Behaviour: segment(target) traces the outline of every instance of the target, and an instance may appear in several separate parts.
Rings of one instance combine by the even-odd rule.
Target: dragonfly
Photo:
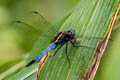
[[[41,53],[26,65],[26,67],[30,66],[30,65],[39,60],[46,54],[50,51],[55,49],[55,52],[53,54],[54,57],[55,55],[62,46],[66,45],[66,47],[65,51],[66,57],[70,65],[70,60],[68,56],[68,43],[70,42],[71,43],[73,47],[83,47],[91,48],[93,47],[83,46],[79,45],[81,46],[77,45],[76,39],[77,40],[75,36],[75,30],[67,30],[69,31],[62,32],[58,32],[56,36],[50,41],[50,46]],[[78,38],[82,40],[82,37],[80,37]]]
[[[74,30],[67,30],[69,31],[62,32],[58,32],[56,36],[52,39],[50,43],[51,43],[49,47],[46,49],[40,54],[30,62],[26,65],[26,67],[30,66],[32,64],[42,58],[45,54],[54,49],[56,49],[55,54],[54,52],[54,56],[60,48],[64,45],[66,45],[66,56],[68,60],[69,64],[70,62],[70,61],[67,54],[68,42],[70,42],[73,46],[77,46],[74,44],[76,43],[75,32]]]
[[[82,36],[76,37],[76,33],[75,30],[71,29],[63,32],[61,31],[62,32],[57,32],[56,36],[51,39],[50,44],[48,47],[49,48],[47,48],[36,57],[27,64],[26,67],[28,67],[39,60],[45,55],[49,52],[53,50],[55,50],[53,54],[54,57],[56,54],[60,49],[61,47],[65,45],[66,47],[65,46],[66,50],[65,48],[65,53],[67,60],[69,64],[70,65],[71,65],[70,60],[68,56],[68,44],[71,43],[73,47],[83,47],[95,49],[93,48],[88,46],[76,45],[78,44],[77,41],[79,40],[83,40],[83,38]],[[35,11],[33,11],[33,13],[39,15],[42,19],[41,23],[42,21],[42,23],[50,25],[52,27],[52,31],[55,32],[57,31],[54,26],[49,23],[41,14]],[[15,21],[18,23],[23,24],[30,27],[31,28],[29,25],[21,21]],[[89,38],[87,39],[93,38],[94,39],[95,38],[102,39],[98,37],[84,37],[85,38]],[[37,33],[38,31],[37,30],[33,28],[32,30],[36,30]]]

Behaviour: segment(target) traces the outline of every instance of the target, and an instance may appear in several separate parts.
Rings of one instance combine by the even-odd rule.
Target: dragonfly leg
[[[55,56],[58,51],[63,45],[60,45],[51,56]]]
[[[66,50],[65,51],[66,57],[70,67],[71,69],[71,65],[70,60],[68,56],[68,43],[66,43]]]

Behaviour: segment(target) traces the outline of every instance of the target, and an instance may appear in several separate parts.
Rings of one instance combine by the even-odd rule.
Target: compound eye
[[[71,34],[75,35],[75,32],[73,31],[71,31]]]
[[[71,33],[69,34],[75,35],[75,31],[73,30],[71,30],[67,31]]]

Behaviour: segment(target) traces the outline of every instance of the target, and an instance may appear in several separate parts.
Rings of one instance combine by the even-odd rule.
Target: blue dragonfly
[[[41,53],[35,58],[26,65],[26,67],[30,66],[30,65],[39,60],[46,54],[50,51],[55,49],[55,52],[53,54],[54,57],[55,55],[58,51],[63,45],[66,45],[66,47],[65,51],[66,57],[69,63],[70,66],[71,64],[70,65],[70,60],[68,56],[68,55],[67,51],[68,53],[67,49],[68,51],[68,43],[70,42],[71,43],[73,47],[83,47],[87,48],[96,49],[88,46],[85,46],[77,45],[77,41],[75,40],[79,40],[75,36],[75,30],[67,30],[69,31],[62,32],[58,32],[56,36],[52,39],[50,43],[51,43],[50,46]],[[80,40],[84,39],[80,36],[79,39]],[[95,37],[90,37],[93,38],[97,38]]]
[[[87,46],[85,46],[77,45],[77,41],[79,40],[83,40],[83,37],[82,36],[80,36],[76,37],[76,33],[75,30],[71,29],[63,32],[58,32],[53,25],[52,25],[39,13],[35,11],[33,11],[33,13],[39,15],[42,19],[41,23],[42,21],[42,23],[50,25],[52,27],[51,30],[56,33],[57,31],[57,35],[54,37],[53,38],[50,42],[50,45],[47,47],[49,48],[47,48],[36,57],[25,66],[28,67],[32,64],[38,61],[39,60],[45,55],[49,52],[53,50],[55,50],[53,54],[54,57],[58,51],[62,46],[66,45],[65,53],[66,55],[67,60],[69,64],[70,65],[71,65],[70,62],[70,60],[68,56],[68,43],[71,43],[73,47],[83,47],[90,48],[94,49],[94,48]],[[27,26],[29,26],[29,27],[34,29],[32,30],[38,32],[35,28],[31,27],[30,26],[30,25],[27,24],[21,21],[16,21],[17,23],[21,23]],[[85,38],[91,39],[89,38],[95,39],[93,38],[98,39],[102,39],[98,37],[84,37]]]
[[[71,29],[72,30],[68,30],[63,32],[58,32],[56,36],[54,37],[53,38],[50,43],[50,46],[41,53],[26,65],[26,67],[30,66],[30,65],[39,60],[46,54],[50,51],[52,50],[56,50],[55,51],[53,54],[54,57],[55,55],[58,51],[63,45],[66,45],[66,47],[65,51],[66,57],[68,61],[69,65],[71,65],[70,62],[70,60],[68,56],[68,45],[69,41],[72,45],[72,46],[77,47],[83,47],[95,49],[93,48],[88,46],[84,46],[78,45],[77,44],[78,39],[79,41],[84,39],[83,38],[82,36],[76,37],[76,35],[75,30]],[[34,11],[35,14],[37,14],[43,18],[45,23],[46,22],[49,24],[47,20],[46,21],[44,17],[42,17],[43,16],[38,13],[39,12]],[[101,39],[99,37],[83,37],[86,38],[91,39],[89,38],[96,39],[94,38]],[[54,26],[51,25],[54,31],[56,31],[54,27]]]
[[[68,42],[70,41],[72,45],[78,47],[74,44],[76,43],[75,32],[74,30],[69,30],[65,32],[59,32],[51,41],[51,42],[50,46],[46,49],[40,54],[30,62],[26,65],[26,67],[30,66],[32,64],[42,58],[45,54],[54,49],[56,49],[55,54],[54,52],[54,56],[60,48],[65,44],[66,44],[66,56],[68,60],[69,64],[70,62],[70,61],[68,57],[67,52]]]

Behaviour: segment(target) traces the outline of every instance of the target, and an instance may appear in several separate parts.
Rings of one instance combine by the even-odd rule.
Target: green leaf
[[[110,27],[110,23],[113,13],[114,13],[118,3],[118,0],[80,0],[80,2],[74,8],[71,13],[66,17],[65,17],[60,21],[57,24],[56,22],[56,27],[59,27],[61,31],[66,31],[72,29],[76,31],[76,36],[80,36],[87,37],[85,36],[96,37],[104,37],[108,31]],[[39,76],[39,80],[77,80],[86,79],[87,74],[91,68],[94,63],[94,58],[96,51],[96,49],[86,48],[84,47],[76,48],[70,45],[69,44],[68,54],[71,64],[71,68],[70,70],[69,65],[65,55],[65,49],[64,51],[65,46],[61,49],[58,52],[55,57],[49,57],[48,60],[42,69]],[[35,80],[35,73],[37,66],[38,65],[35,65],[24,69],[20,72],[11,78],[11,80],[21,80],[21,76],[22,78],[23,79],[30,79],[32,80],[34,78]],[[39,40],[31,51],[31,55],[28,61],[32,60],[35,57],[44,50],[45,50],[50,43],[50,40],[40,38],[40,40]],[[96,48],[98,43],[100,42],[100,39],[96,40],[89,40],[83,39],[80,43],[80,45],[87,46],[91,47]],[[45,34],[50,34],[50,36],[53,36],[57,34],[53,33],[52,35],[52,32],[48,31],[49,32]],[[30,69],[30,74],[29,72]],[[32,71],[34,72],[31,72]]]
[[[0,73],[1,73],[5,71],[7,69],[11,67],[22,60],[18,59],[17,60],[13,60],[2,64],[0,64],[0,70],[1,68]]]
[[[19,59],[11,61],[5,63],[0,66],[1,71],[0,72],[0,80],[4,80],[9,78],[11,75],[15,75],[17,71],[18,71],[22,68],[25,63],[25,60],[21,60],[24,58],[20,59]]]
[[[32,75],[37,71],[37,65],[34,65],[28,68],[25,68],[14,76],[9,79],[10,80],[23,80]],[[34,76],[34,79],[33,80],[36,78]]]
[[[101,63],[96,74],[96,76],[95,80],[119,80],[120,68],[119,70],[120,65],[119,60],[120,62],[119,58],[120,60],[120,53],[119,55],[120,51],[120,36],[119,38],[120,30],[118,29],[117,29],[113,31],[110,38],[114,41],[108,43],[109,45],[107,48],[101,61]]]

